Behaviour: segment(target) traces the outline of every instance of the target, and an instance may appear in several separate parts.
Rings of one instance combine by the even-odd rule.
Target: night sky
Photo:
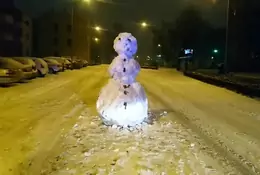
[[[105,28],[110,28],[112,23],[116,21],[119,22],[124,23],[124,25],[132,31],[130,28],[140,28],[134,23],[144,20],[156,26],[159,26],[162,20],[168,21],[172,21],[175,19],[185,6],[190,5],[192,2],[202,13],[203,17],[216,26],[223,26],[225,23],[225,11],[226,2],[218,0],[113,0],[115,4],[97,2],[100,1],[109,1],[107,0],[93,0],[88,8],[92,11],[95,22]],[[70,0],[17,0],[16,5],[29,15],[33,17],[39,16],[44,12],[54,7],[59,7],[65,4]],[[151,33],[146,32],[145,36],[142,32],[141,35],[136,37],[140,40],[150,40],[142,43],[142,45],[147,45],[146,51],[151,46]],[[140,31],[134,33],[140,33]]]

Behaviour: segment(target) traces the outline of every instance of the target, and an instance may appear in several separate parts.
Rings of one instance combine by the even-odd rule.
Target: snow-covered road
[[[167,110],[167,115],[161,118],[153,125],[142,126],[139,131],[130,132],[126,130],[119,131],[115,128],[108,128],[102,125],[95,110],[95,102],[100,90],[108,78],[107,66],[95,66],[80,70],[63,72],[59,75],[33,80],[27,83],[8,88],[0,88],[0,121],[0,174],[49,175],[121,174],[128,175],[142,174],[155,175],[196,174],[200,175],[207,174],[222,174],[247,175],[260,174],[260,102],[221,88],[212,86],[184,76],[178,72],[169,69],[153,70],[142,70],[138,79],[144,87],[148,96],[150,109],[153,114],[159,114]]]

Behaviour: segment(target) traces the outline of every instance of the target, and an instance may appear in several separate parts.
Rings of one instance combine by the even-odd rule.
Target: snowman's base
[[[155,123],[154,122],[158,120],[162,117],[167,115],[167,113],[166,111],[162,111],[159,113],[155,113],[151,111],[149,111],[148,114],[148,118],[146,118],[140,123],[134,126],[124,125],[126,126],[118,125],[117,125],[115,121],[107,120],[104,117],[100,116],[102,121],[103,121],[103,124],[114,129],[121,130],[127,130],[131,131],[138,130],[142,130],[143,127],[147,125],[151,125]]]
[[[109,126],[117,126],[121,128],[125,128],[134,127],[136,126],[130,125],[126,125],[128,124],[123,125],[119,125],[118,122],[112,120],[108,120],[101,116],[100,117],[104,125]],[[146,118],[141,122],[140,122],[135,125],[149,124],[147,123],[152,124],[148,122],[150,120]]]

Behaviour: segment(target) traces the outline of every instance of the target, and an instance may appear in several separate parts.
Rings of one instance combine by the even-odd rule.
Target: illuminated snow
[[[137,51],[137,42],[135,38],[129,33],[120,33],[114,41],[114,48],[118,55],[112,62],[109,68],[109,73],[111,77],[108,83],[101,91],[99,97],[97,101],[97,110],[105,124],[109,125],[132,126],[142,123],[148,116],[148,103],[146,95],[144,90],[142,86],[136,81],[136,77],[140,70],[140,66],[138,62],[134,59],[134,55]]]

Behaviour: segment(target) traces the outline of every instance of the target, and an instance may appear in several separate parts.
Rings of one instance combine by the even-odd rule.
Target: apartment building
[[[90,58],[88,52],[90,52],[90,49],[88,49],[88,45],[91,41],[91,37],[89,27],[91,27],[91,23],[88,18],[84,10],[70,7],[54,10],[52,10],[46,13],[34,21],[34,37],[35,35],[34,41],[35,51],[34,55],[41,56],[41,57],[48,56],[70,56],[88,60],[90,63]]]
[[[260,26],[260,0],[252,0],[248,1],[242,0],[230,0],[229,14],[228,37],[228,66],[231,71],[259,71],[260,61],[260,32],[259,34]]]
[[[9,1],[3,2],[0,6],[0,56],[29,56],[31,55],[32,47],[32,22],[30,18],[24,14],[23,14],[21,10],[17,9],[14,5],[11,0]]]

